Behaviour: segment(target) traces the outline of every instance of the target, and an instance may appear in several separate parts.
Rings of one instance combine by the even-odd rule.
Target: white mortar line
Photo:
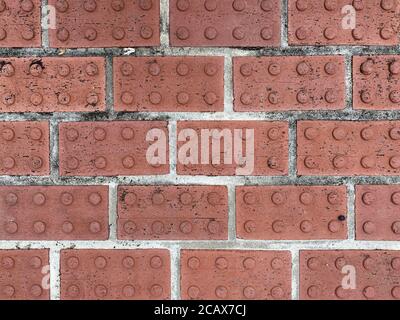
[[[232,57],[228,56],[226,56],[224,60],[224,112],[226,113],[230,113],[234,112],[233,107],[234,92],[233,75],[233,62]]]
[[[356,221],[355,220],[355,202],[354,204],[355,198],[355,188],[354,183],[351,183],[351,182],[347,184],[347,188],[348,204],[347,202],[348,210],[347,220],[348,228],[348,239],[355,240]]]
[[[161,47],[165,48],[169,47],[169,0],[160,0],[160,39]]]
[[[59,300],[60,298],[60,250],[56,248],[51,247],[49,251],[50,274],[50,299],[53,300]]]
[[[236,240],[236,186],[232,184],[228,184],[230,185],[227,185],[228,191],[228,239],[232,241]]]
[[[181,248],[178,244],[170,249],[171,265],[171,299],[174,300],[180,300],[181,297],[180,292],[180,252]]]
[[[118,187],[116,183],[111,183],[109,186],[109,240],[117,240],[117,214],[118,194],[117,189]]]
[[[299,298],[300,278],[300,271],[299,250],[291,250],[292,262],[291,274],[292,292],[292,300],[298,300]]]

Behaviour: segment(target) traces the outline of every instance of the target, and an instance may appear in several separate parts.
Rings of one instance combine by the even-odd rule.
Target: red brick
[[[288,6],[289,16],[288,32],[289,44],[296,45],[396,45],[400,43],[397,36],[399,25],[398,17],[396,15],[397,7],[395,1],[379,0],[370,0],[366,1],[354,0],[289,0]],[[351,26],[351,21],[355,21],[355,27]]]
[[[394,185],[360,185],[356,187],[356,238],[359,240],[385,240],[400,241],[400,219],[398,215],[400,200],[400,186]]]
[[[180,134],[182,135],[182,141],[178,141],[178,157],[180,153],[184,154],[188,143],[196,142],[193,137],[189,141],[183,139],[185,133],[194,133],[188,131],[193,130],[197,134],[199,147],[197,152],[192,152],[198,159],[198,164],[186,164],[181,160],[178,159],[177,168],[178,174],[185,175],[213,175],[217,176],[240,175],[262,175],[277,176],[286,175],[288,171],[288,124],[284,122],[250,121],[178,121],[178,139]],[[239,153],[240,144],[233,141],[238,140],[242,143],[242,154],[246,155],[246,147],[251,149],[247,154],[254,153],[254,168],[252,168],[250,159],[247,164],[230,157],[224,158],[224,139],[219,139],[219,135],[224,132],[221,130],[226,130],[227,136],[232,136],[232,144],[233,154]],[[220,160],[218,164],[217,156],[213,157],[212,147],[218,148],[217,142],[220,142]],[[202,158],[201,153],[207,150],[209,150],[209,161],[205,161],[206,164],[202,164]],[[208,139],[207,134],[202,134],[201,130],[217,130],[215,134],[211,131],[213,137]],[[251,142],[249,130],[254,130],[254,146]],[[242,173],[237,171],[238,169],[254,169],[249,172]],[[202,135],[208,146],[202,143]],[[233,161],[229,165],[229,160]],[[228,141],[225,145],[229,146]],[[255,150],[251,150],[252,146]],[[234,138],[237,135],[238,139]]]
[[[114,98],[116,111],[134,111],[199,112],[224,111],[224,57],[184,57],[122,57],[114,58]]]
[[[59,48],[100,47],[123,47],[156,46],[160,45],[160,14],[159,1],[153,0],[139,0],[127,1],[117,0],[113,1],[107,0],[88,0],[84,1],[62,0],[49,0],[49,5],[55,6],[56,10],[56,28],[49,31],[50,46]]]
[[[170,271],[170,258],[168,250],[159,250],[155,249],[147,250],[62,250],[60,262],[61,274],[61,300],[125,300],[163,300],[170,299],[170,280],[171,276]]]
[[[42,122],[30,121],[24,122],[0,122],[0,175],[49,175],[50,171],[49,164],[49,126],[48,122]]]
[[[108,240],[108,187],[98,186],[0,186],[0,210],[4,213],[0,217],[0,239],[6,240]]]
[[[126,240],[137,240],[141,239],[150,240],[162,239],[167,240],[228,240],[228,197],[226,187],[220,186],[120,186],[118,192],[118,238]]]
[[[0,106],[0,112],[50,112],[73,111],[105,111],[105,59],[100,57],[58,58],[43,57],[45,58],[5,58],[0,60],[0,78],[3,84],[0,90],[1,101]]]
[[[400,175],[400,155],[399,151],[400,127],[400,122],[396,121],[302,121],[298,123],[298,130],[297,134],[298,140],[298,151],[297,163],[299,175],[332,175],[353,176],[362,175],[366,176],[381,175]]]
[[[49,263],[48,250],[0,250],[0,300],[49,300],[50,296],[49,286]]]
[[[236,188],[236,226],[238,238],[244,239],[269,240],[296,240],[319,239],[347,239],[347,225],[346,221],[347,211],[346,186],[246,186]]]
[[[222,250],[181,250],[181,299],[210,300],[263,300],[267,299],[286,300],[291,298],[291,255],[289,251]]]
[[[166,174],[169,172],[168,155],[168,135],[167,122],[157,121],[108,121],[106,122],[70,122],[60,124],[59,137],[60,174],[66,176],[103,176],[126,175],[155,175]],[[151,129],[157,129],[163,132],[166,138],[166,164],[151,164],[147,161],[146,156],[149,147],[155,143],[146,141],[146,136]]]
[[[19,1],[11,0],[0,0],[0,47],[41,47],[41,24],[40,20],[41,14],[41,0],[23,0]]]
[[[400,61],[399,56],[391,55],[383,56],[357,56],[353,57],[353,104],[355,109],[387,110],[392,109],[400,109]]]
[[[400,299],[400,288],[398,280],[400,276],[400,251],[339,250],[333,250],[329,251],[300,251],[300,299],[315,300],[336,300],[340,299],[349,300],[353,300],[372,299],[379,300]],[[354,274],[355,278],[355,288],[345,286],[353,283],[345,281]]]
[[[254,47],[279,46],[280,42],[280,22],[281,8],[280,1],[276,0],[212,0],[200,1],[178,0],[170,0],[170,39],[172,46],[197,46],[212,47],[216,46],[237,47]]]
[[[268,111],[291,110],[311,110],[320,109],[332,110],[343,109],[345,105],[345,79],[344,58],[340,56],[295,56],[277,57],[236,57],[233,64],[234,76],[234,101],[235,111]]]

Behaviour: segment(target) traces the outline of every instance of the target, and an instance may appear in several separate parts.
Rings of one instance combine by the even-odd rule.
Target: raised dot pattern
[[[8,58],[3,60],[4,64],[0,68],[0,74],[4,88],[0,96],[0,112],[46,112],[101,111],[105,110],[105,59],[98,57],[62,58],[44,57],[39,59],[23,58]]]
[[[158,239],[169,240],[226,240],[228,233],[228,221],[227,188],[220,186],[187,186],[183,187],[177,186],[121,186],[118,191],[118,238],[128,240],[154,240]]]
[[[236,191],[237,233],[239,238],[245,239],[268,240],[294,240],[317,239],[347,239],[347,204],[346,188],[329,186],[325,187],[317,186],[306,187],[294,186],[271,187],[267,186],[256,186],[252,187],[238,187]]]
[[[300,251],[300,299],[307,300],[368,300],[372,299],[387,300],[396,300],[400,299],[400,293],[397,279],[400,274],[400,257],[398,251],[368,250],[318,250],[314,251]],[[356,286],[351,288],[344,285],[343,278],[343,274],[350,274],[348,273],[357,274]]]
[[[235,250],[181,250],[181,299],[208,300],[281,300],[290,299],[291,293],[290,272],[291,274],[291,260],[289,252],[281,251],[257,251]]]
[[[400,175],[400,155],[398,152],[398,141],[400,138],[400,123],[395,121],[388,122],[382,121],[300,121],[298,125],[297,135],[298,139],[298,156],[297,160],[298,168],[298,174],[303,175],[321,175],[350,176],[363,175],[367,176],[384,175]]]
[[[61,251],[61,300],[92,300],[96,299],[113,300],[141,300],[145,299],[158,300],[170,299],[171,292],[170,275],[170,259],[168,250],[122,250],[115,249],[111,250],[65,250]],[[140,273],[140,277],[136,276]]]
[[[345,108],[345,84],[344,57],[322,56],[316,57],[292,56],[290,57],[235,57],[233,63],[234,77],[234,106],[236,111],[269,111],[292,110],[312,110],[317,109],[336,110]],[[321,81],[325,83],[321,87]]]
[[[8,214],[0,216],[0,239],[7,240],[70,240],[106,240],[108,236],[108,188],[100,186],[91,187],[87,186],[48,186],[44,187],[30,186],[13,187],[3,186],[0,190],[0,209]]]
[[[56,29],[49,29],[49,38],[51,47],[73,48],[77,47],[125,47],[148,46],[158,46],[160,41],[159,18],[160,14],[159,1],[151,0],[130,1],[122,0],[87,0],[82,3],[72,0],[49,0],[49,5],[53,5],[56,10]]]
[[[194,112],[223,111],[224,105],[224,57],[160,57],[156,59],[145,57],[120,57],[114,59],[114,99],[116,103],[116,109],[120,111],[135,111]]]

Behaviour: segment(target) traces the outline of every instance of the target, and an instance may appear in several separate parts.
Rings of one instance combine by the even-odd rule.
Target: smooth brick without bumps
[[[106,122],[75,122],[61,123],[59,127],[59,142],[60,174],[68,176],[82,176],[145,175],[160,175],[169,173],[168,148],[168,133],[167,122],[157,121],[108,121]],[[156,129],[165,136],[166,141],[165,146],[166,160],[166,164],[150,164],[146,158],[149,147],[155,143],[153,139],[150,142],[146,141],[147,134],[151,129]]]
[[[315,300],[363,300],[367,299],[376,300],[387,300],[400,299],[400,285],[399,281],[400,273],[400,251],[392,251],[346,250],[317,251],[300,251],[300,299]],[[342,282],[346,275],[351,275],[356,277],[356,287],[345,289]]]
[[[167,240],[228,240],[228,201],[227,188],[223,186],[120,186],[118,190],[118,239],[137,240],[141,239],[152,240],[160,239]]]
[[[2,121],[0,125],[0,175],[47,175],[50,173],[49,156],[49,122],[28,121],[24,122],[10,122]]]
[[[50,296],[50,292],[48,288],[43,288],[43,284],[47,284],[49,277],[49,254],[48,250],[21,250],[0,250],[0,300],[49,300]]]
[[[120,57],[114,58],[114,92],[115,110],[120,111],[137,111],[202,112],[223,111],[224,107],[224,57],[193,57],[185,56],[183,57]]]
[[[396,121],[300,121],[297,125],[297,174],[302,175],[363,176],[378,176],[400,175],[400,122]]]
[[[193,47],[199,46],[206,47],[224,46],[227,47],[255,47],[278,46],[280,42],[280,26],[281,4],[279,0],[196,0],[169,0],[170,16],[170,41],[172,46]]]
[[[105,59],[101,57],[90,57],[66,58],[60,57],[54,58],[45,57],[41,58],[0,58],[0,79],[2,83],[0,90],[0,112],[50,112],[83,111],[89,112],[105,110]]]
[[[392,55],[383,55],[379,56],[357,56],[353,57],[353,103],[355,109],[384,110],[396,110],[400,109],[400,56]]]
[[[264,186],[245,186],[236,188],[236,226],[238,238],[250,240],[296,240],[319,239],[347,239],[347,198],[345,186]]]
[[[160,9],[158,0],[134,0],[130,1],[118,0],[87,0],[83,1],[71,0],[49,0],[49,5],[55,6],[56,12],[56,29],[49,29],[49,35],[50,47],[62,48],[97,47],[123,47],[156,46],[160,45]]]
[[[94,250],[62,250],[60,258],[61,274],[61,300],[163,300],[170,299],[171,284],[170,261],[169,251],[153,249],[149,250]]]
[[[181,175],[206,175],[221,176],[238,175],[243,174],[237,170],[246,170],[245,175],[262,175],[277,176],[286,175],[288,171],[288,122],[253,121],[178,121],[178,148],[177,157],[182,159],[178,161],[177,168],[177,173]],[[235,156],[230,157],[230,152],[227,152],[228,156],[225,160],[224,153],[224,143],[229,147],[229,142],[224,142],[224,140],[219,138],[226,133],[227,141],[232,140],[232,154],[234,155],[236,150],[240,150],[240,143],[234,143],[236,135],[241,141],[242,151],[241,155],[246,155],[254,154],[254,166],[249,157],[246,164],[239,159],[235,159]],[[184,163],[185,157],[181,157],[188,153],[195,156],[193,160],[197,160],[198,164]],[[202,164],[206,158],[201,155],[203,151],[209,149],[209,155],[207,164]],[[220,142],[220,158],[218,164],[217,153],[211,150],[218,147],[218,142]],[[248,130],[254,130],[254,146],[251,142],[251,132]],[[198,144],[197,154],[193,147]],[[202,130],[210,130],[207,134]],[[188,134],[190,139],[185,139]],[[232,161],[231,165],[228,161]]]
[[[291,298],[291,255],[289,251],[275,251],[221,250],[181,250],[181,295],[182,299],[210,300],[249,300],[253,299],[260,300],[286,300]]]
[[[0,239],[5,240],[106,240],[108,236],[108,187],[98,186],[0,186],[0,209],[2,213],[0,217]]]
[[[397,36],[399,29],[399,23],[397,13],[397,6],[396,1],[386,0],[370,0],[366,1],[354,0],[289,0],[288,3],[288,37],[290,45],[375,45],[392,46],[400,44]],[[351,25],[354,20],[355,26]]]
[[[343,109],[345,105],[345,81],[344,58],[340,56],[308,56],[274,57],[237,57],[233,58],[234,82],[234,101],[235,111],[268,111],[291,110],[330,110]]]
[[[387,240],[396,241],[400,240],[400,219],[399,215],[400,195],[400,186],[396,185],[357,185],[356,190],[355,210],[356,212],[356,240]]]
[[[0,47],[41,47],[41,23],[40,19],[41,15],[41,0],[23,0],[19,1],[13,0],[0,0]]]

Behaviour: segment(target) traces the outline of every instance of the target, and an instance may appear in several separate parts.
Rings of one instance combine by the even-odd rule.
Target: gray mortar
[[[180,299],[180,249],[236,249],[259,250],[289,250],[292,254],[292,299],[299,299],[299,250],[328,249],[375,249],[400,250],[400,243],[395,241],[355,241],[354,206],[354,186],[358,184],[400,184],[400,177],[390,176],[362,177],[308,176],[296,176],[296,124],[298,120],[400,120],[400,111],[357,111],[352,109],[352,83],[351,72],[353,55],[400,54],[400,46],[391,47],[375,46],[314,46],[288,47],[287,27],[288,23],[287,0],[282,0],[282,39],[280,48],[169,48],[169,7],[168,0],[161,0],[161,46],[157,48],[138,48],[74,49],[61,50],[49,48],[48,32],[43,30],[42,37],[43,48],[13,49],[0,48],[0,57],[31,57],[57,56],[70,57],[101,56],[106,58],[107,112],[83,113],[0,113],[0,121],[50,120],[50,147],[51,175],[46,177],[18,176],[0,176],[0,185],[109,185],[109,213],[110,239],[106,241],[0,241],[0,249],[50,249],[51,300],[60,300],[60,285],[59,264],[60,250],[70,248],[87,249],[91,248],[108,249],[162,248],[170,250],[171,261],[172,299]],[[127,56],[168,56],[172,55],[225,56],[225,112],[211,113],[148,113],[144,112],[132,113],[113,111],[113,80],[112,57]],[[289,121],[289,175],[282,177],[241,177],[177,176],[176,171],[176,123],[180,120],[257,120],[271,121],[280,120]],[[232,56],[287,56],[290,55],[345,55],[346,75],[346,109],[341,111],[325,111],[253,112],[234,113],[233,107]],[[116,239],[117,211],[117,186],[126,184],[147,185],[189,184],[204,185],[228,185],[229,221],[229,241],[122,241]],[[235,186],[241,185],[346,185],[348,189],[348,220],[349,236],[348,240],[278,241],[247,241],[235,239]],[[171,173],[163,176],[96,177],[60,177],[58,173],[58,123],[70,121],[110,121],[112,120],[162,120],[169,121],[170,155]],[[48,0],[42,0],[42,5],[46,5]]]

